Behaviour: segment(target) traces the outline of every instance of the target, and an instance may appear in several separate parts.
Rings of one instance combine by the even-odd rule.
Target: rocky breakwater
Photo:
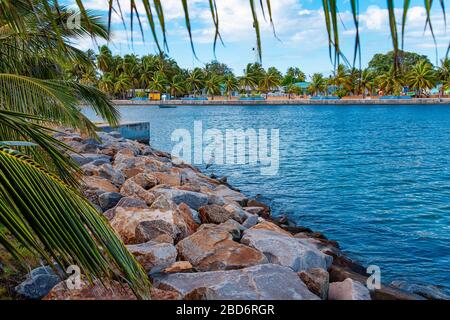
[[[155,299],[387,299],[407,299],[420,298],[394,288],[386,287],[370,292],[365,285],[366,278],[365,269],[342,255],[336,242],[327,240],[322,234],[292,224],[285,219],[272,219],[268,206],[244,195],[226,184],[224,179],[218,180],[208,177],[195,168],[149,146],[125,139],[114,133],[98,133],[103,142],[82,139],[78,134],[68,131],[57,136],[77,151],[73,156],[80,164],[85,174],[83,192],[104,216],[147,272],[155,291],[153,295]],[[116,291],[108,289],[108,294],[93,294],[100,291],[85,285],[82,290],[74,291],[65,290],[63,284],[57,284],[48,295],[46,299],[129,299],[133,296],[122,287]]]

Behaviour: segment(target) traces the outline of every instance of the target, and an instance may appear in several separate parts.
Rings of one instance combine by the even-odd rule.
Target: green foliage
[[[394,59],[395,55],[393,50],[385,54],[375,54],[369,63],[369,69],[377,76],[378,76],[389,71],[394,64]],[[397,64],[400,69],[401,73],[406,73],[410,71],[412,67],[422,60],[426,60],[429,64],[430,62],[427,56],[417,54],[412,52],[400,51],[397,57]]]

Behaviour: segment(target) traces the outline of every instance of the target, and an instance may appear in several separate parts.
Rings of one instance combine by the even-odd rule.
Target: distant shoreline
[[[351,99],[329,100],[292,99],[290,100],[258,100],[252,101],[246,100],[242,101],[238,100],[181,100],[153,101],[149,100],[143,101],[121,100],[113,100],[114,104],[123,106],[132,105],[150,105],[177,105],[181,106],[194,105],[270,105],[445,105],[450,104],[450,98],[419,98],[415,99],[400,99],[396,100],[370,99]]]

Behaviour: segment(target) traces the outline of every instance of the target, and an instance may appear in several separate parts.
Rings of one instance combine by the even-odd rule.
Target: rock
[[[205,227],[192,235],[182,240],[177,244],[177,248],[180,258],[190,262],[196,270],[201,271],[224,270],[237,269],[259,264],[267,263],[267,259],[263,254],[256,250],[233,241],[230,233],[218,228],[211,228]]]
[[[43,300],[137,300],[136,296],[133,293],[128,284],[121,284],[115,280],[105,286],[99,280],[94,280],[94,284],[90,285],[87,281],[83,281],[80,289],[73,289],[69,290],[64,281],[55,286],[51,291]],[[176,292],[163,290],[155,288],[150,288],[150,298],[153,300],[178,300],[182,297]]]
[[[120,132],[116,131],[111,131],[113,132],[109,132],[109,135],[114,138],[121,138],[122,136]]]
[[[125,175],[120,171],[113,168],[110,163],[106,163],[99,166],[98,171],[98,175],[108,180],[112,183],[117,186],[121,186],[125,181]]]
[[[228,211],[222,207],[217,205],[207,205],[205,206],[204,206],[199,209],[200,218],[203,224],[204,223],[212,223],[219,224],[225,222],[230,219],[234,219],[238,221],[241,221],[240,217]]]
[[[115,192],[108,192],[101,194],[98,198],[99,204],[100,206],[104,211],[112,208],[115,207],[123,196],[119,193]]]
[[[244,207],[243,209],[249,213],[251,214],[260,216],[264,214],[264,208],[260,207]]]
[[[119,191],[117,187],[112,184],[109,180],[96,176],[88,176],[83,178],[83,182],[86,189],[97,190],[103,192],[117,192]]]
[[[371,300],[370,293],[368,289],[363,285],[359,282],[348,278],[342,282],[336,282],[330,283],[329,288],[328,299],[331,300]]]
[[[244,227],[234,220],[230,219],[225,222],[218,225],[214,224],[202,224],[199,228],[198,230],[211,229],[223,231],[227,232],[231,235],[233,240],[238,242],[241,238],[241,232],[244,231]]]
[[[181,184],[181,177],[177,174],[168,174],[160,172],[154,172],[153,174],[158,180],[160,184],[162,184],[172,186],[180,186]]]
[[[258,207],[263,208],[264,212],[269,215],[270,215],[271,210],[269,206],[265,204],[254,199],[250,199],[247,204],[248,207]]]
[[[170,210],[174,210],[177,206],[174,202],[165,195],[161,195],[157,197],[150,207],[151,209]]]
[[[208,197],[201,193],[175,189],[165,189],[161,188],[153,191],[156,195],[166,195],[168,199],[169,199],[178,205],[184,203],[188,205],[191,209],[197,210],[201,207],[206,205],[208,202]]]
[[[208,195],[208,204],[210,205],[214,204],[215,205],[224,206],[228,204],[230,202],[226,200],[225,199],[225,198],[215,195]]]
[[[255,229],[258,225],[245,231],[240,243],[242,243],[258,250],[266,255],[270,263],[279,264],[288,267],[297,272],[314,268],[321,268],[327,270],[332,262],[332,257],[326,255],[310,244],[301,242],[302,239],[297,239],[271,230]]]
[[[143,267],[146,272],[150,274],[159,272],[173,264],[176,260],[177,255],[177,251],[175,247],[171,244],[167,243],[156,243],[151,241],[149,242],[140,244],[132,245],[128,245],[127,248],[136,258],[136,259]]]
[[[31,271],[28,275],[26,280],[15,287],[15,291],[22,297],[26,299],[30,299],[34,300],[41,299],[47,295],[54,286],[58,284],[62,279],[55,273],[51,267],[46,266],[44,267],[40,267]]]
[[[192,300],[305,300],[318,300],[319,298],[308,290],[306,286],[293,271],[288,268],[272,264],[264,264],[243,269],[227,271],[220,271],[197,273],[181,273],[162,275],[153,278],[155,287],[162,289],[174,291],[180,294],[183,299]]]
[[[157,210],[129,208],[125,208],[117,207],[115,215],[111,222],[111,226],[120,236],[126,244],[131,244],[144,243],[153,240],[163,239],[171,243],[179,235],[180,231],[174,223],[173,212],[169,212]]]
[[[193,267],[191,263],[187,261],[176,261],[170,266],[166,268],[161,272],[166,273],[188,273],[193,272]]]
[[[273,223],[265,220],[262,221],[250,229],[257,230],[266,230],[275,232],[290,237],[292,237],[292,234],[284,230]]]
[[[129,197],[122,197],[114,208],[108,210],[103,214],[108,218],[106,219],[111,220],[114,218],[116,210],[118,207],[127,208],[137,208],[144,209],[148,208],[146,202],[139,198]]]
[[[133,197],[137,197],[145,201],[147,203],[146,204],[150,205],[154,202],[155,198],[156,198],[154,194],[146,190],[131,179],[129,179],[125,181],[125,182],[122,186],[119,192],[125,196]]]
[[[224,209],[236,216],[238,216],[244,221],[251,216],[253,215],[249,213],[242,209],[240,205],[235,202],[231,202],[224,206]]]
[[[318,268],[314,268],[306,271],[301,271],[299,274],[300,279],[304,282],[310,291],[318,296],[323,300],[327,300],[329,287],[329,275],[327,271],[323,269]]]
[[[238,203],[242,206],[246,205],[248,199],[241,193],[233,190],[223,185],[218,185],[214,190],[214,194],[218,196],[222,197],[227,200],[234,201]]]
[[[401,290],[397,288],[392,287],[381,284],[381,288],[370,291],[371,296],[373,300],[424,300],[426,299],[418,295]],[[329,269],[330,281],[333,282],[339,282],[343,281],[348,278],[361,283],[364,285],[367,281],[367,275],[362,275],[352,270],[348,267],[340,266],[335,265],[336,259],[332,265]]]
[[[199,226],[195,220],[193,215],[193,211],[189,206],[184,203],[181,203],[178,207],[178,211],[179,211],[182,217],[182,218],[186,224],[187,228],[187,235],[190,235],[196,232]]]
[[[253,227],[258,224],[259,220],[259,217],[257,216],[251,216],[247,218],[242,225],[243,225],[243,227],[248,229]]]
[[[127,180],[135,182],[135,183],[141,187],[146,190],[148,190],[152,188],[158,184],[158,179],[153,175],[152,175],[145,173],[140,173]]]
[[[398,288],[411,293],[416,294],[425,298],[429,300],[450,300],[450,296],[446,294],[436,286],[430,285],[411,284],[404,281],[394,281],[389,285],[395,288]]]
[[[105,155],[93,153],[83,153],[81,154],[71,154],[71,157],[81,166],[85,165],[86,164],[91,163],[95,161],[95,165],[99,166],[98,165],[106,163],[110,163],[112,157]]]

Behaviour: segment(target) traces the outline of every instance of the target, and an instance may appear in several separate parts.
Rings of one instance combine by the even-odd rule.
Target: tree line
[[[410,52],[402,52],[395,58],[393,51],[386,54],[376,54],[365,69],[352,68],[340,63],[328,77],[319,72],[308,77],[299,67],[290,67],[284,74],[275,67],[264,68],[260,63],[249,63],[241,76],[236,76],[231,68],[225,64],[217,61],[211,61],[202,68],[186,69],[180,67],[175,60],[164,54],[146,55],[140,57],[134,54],[114,55],[107,46],[101,46],[97,55],[91,49],[87,53],[90,64],[74,64],[66,67],[67,77],[86,85],[95,86],[112,97],[121,99],[147,96],[146,92],[138,89],[169,94],[174,97],[206,95],[212,97],[223,94],[229,97],[235,92],[248,95],[267,94],[280,90],[288,96],[305,94],[314,95],[358,96],[377,95],[400,95],[406,86],[418,96],[423,96],[433,88],[440,84],[441,95],[450,88],[449,72],[450,68],[450,60],[445,58],[437,68],[425,56]],[[302,88],[295,83],[308,81]],[[398,68],[394,68],[394,59],[397,59]]]

